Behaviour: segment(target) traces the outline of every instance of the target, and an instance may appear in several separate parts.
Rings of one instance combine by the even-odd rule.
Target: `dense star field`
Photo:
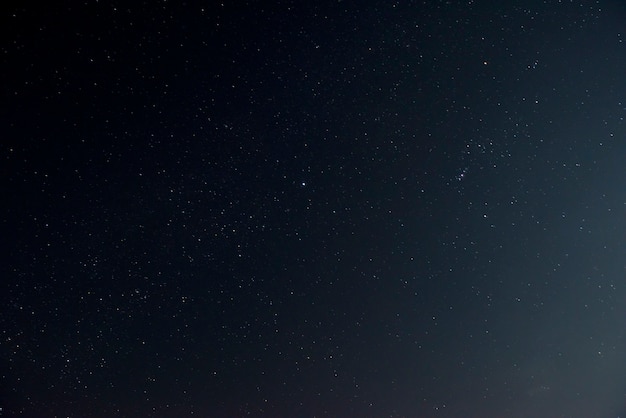
[[[162,1],[126,2],[87,0],[34,4],[16,1],[1,5],[0,38],[0,240],[0,417],[251,417],[614,418],[626,416],[626,7],[625,1],[471,1]]]

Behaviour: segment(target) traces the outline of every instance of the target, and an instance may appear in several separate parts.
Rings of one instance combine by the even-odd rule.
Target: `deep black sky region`
[[[3,3],[0,25],[0,176],[1,180],[0,416],[29,418],[204,417],[618,418],[626,415],[626,2],[614,0],[479,1],[154,1],[87,1]]]

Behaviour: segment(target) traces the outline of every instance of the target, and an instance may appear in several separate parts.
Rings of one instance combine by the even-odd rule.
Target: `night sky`
[[[0,18],[0,417],[216,417],[615,418],[626,413],[626,1],[322,1],[128,2],[4,2]]]

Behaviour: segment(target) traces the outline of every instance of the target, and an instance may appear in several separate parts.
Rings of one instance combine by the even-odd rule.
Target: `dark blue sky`
[[[2,6],[0,114],[2,281],[0,320],[0,407],[6,416],[133,417],[525,417],[614,418],[626,414],[626,193],[623,177],[626,157],[626,7],[619,1],[539,2],[265,2],[209,3],[147,2],[135,5],[97,1],[40,7],[24,4]]]

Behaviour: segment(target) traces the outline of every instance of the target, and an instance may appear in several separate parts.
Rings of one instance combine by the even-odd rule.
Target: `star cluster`
[[[210,3],[145,2],[136,5],[88,1],[34,8],[25,4],[4,6],[2,14],[1,175],[2,289],[0,315],[0,416],[133,417],[334,416],[377,417],[614,417],[626,413],[626,280],[626,190],[622,181],[626,144],[626,51],[624,41],[626,10],[618,1],[500,3],[464,2],[236,2]]]

